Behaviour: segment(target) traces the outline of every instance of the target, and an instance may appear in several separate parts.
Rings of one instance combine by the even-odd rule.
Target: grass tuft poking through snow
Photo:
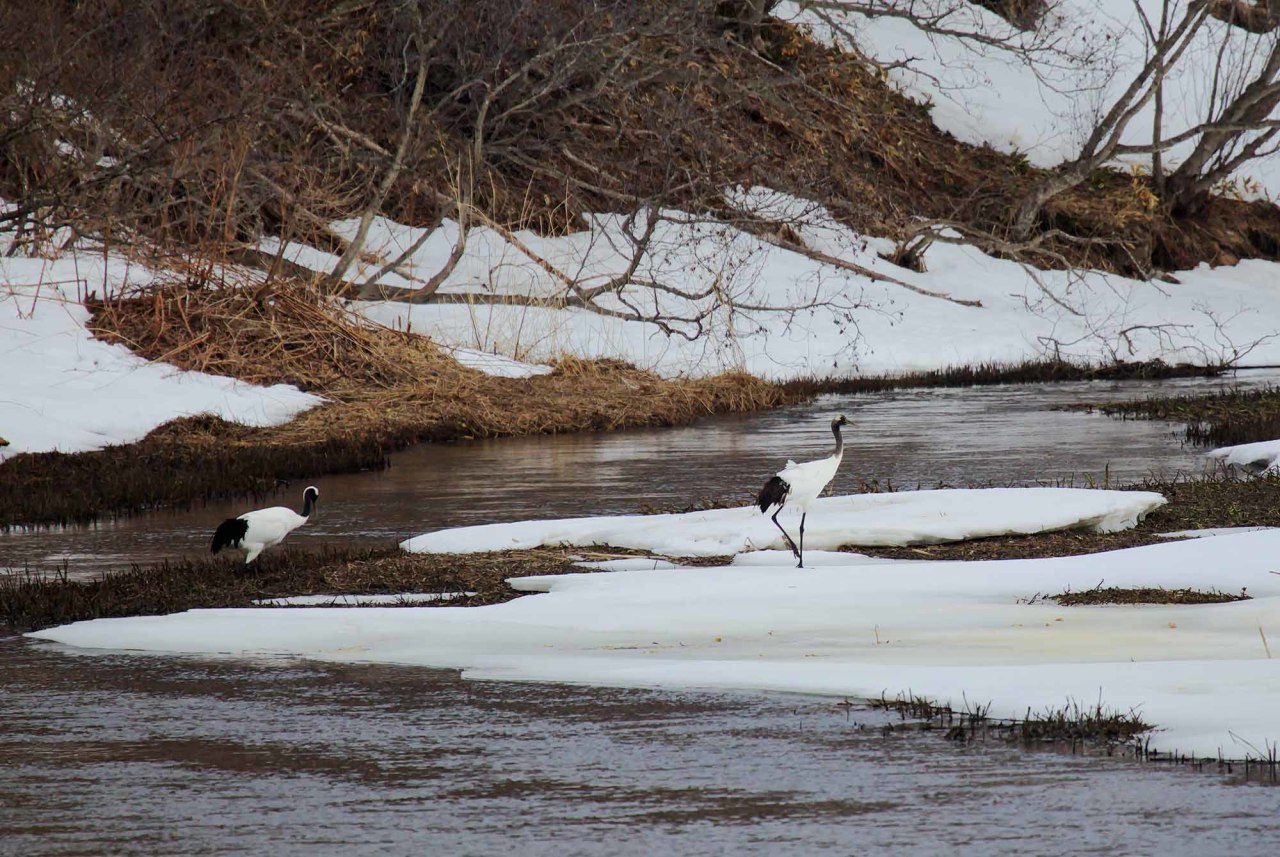
[[[1098,587],[1076,592],[1065,592],[1047,597],[1062,606],[1072,606],[1110,604],[1213,604],[1247,600],[1251,598],[1245,591],[1235,594],[1212,590],[1203,590],[1186,587],[1173,589],[1161,587]]]

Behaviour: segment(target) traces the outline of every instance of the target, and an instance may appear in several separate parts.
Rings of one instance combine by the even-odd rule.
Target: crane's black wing
[[[775,475],[762,488],[757,498],[756,503],[762,512],[766,512],[770,507],[781,506],[785,503],[791,489],[791,485],[780,477]]]
[[[247,533],[249,521],[242,517],[225,519],[217,528],[213,537],[211,545],[211,552],[215,554],[225,547],[239,548]]]

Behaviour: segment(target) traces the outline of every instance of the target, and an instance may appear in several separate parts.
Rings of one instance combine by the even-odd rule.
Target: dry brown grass
[[[1186,423],[1185,436],[1190,443],[1203,446],[1228,446],[1272,439],[1280,436],[1280,390],[1269,385],[1261,390],[1232,389],[1201,395],[1157,397],[1118,402],[1081,403],[1064,407],[1069,410],[1099,411],[1112,417],[1171,421]]]
[[[741,372],[694,380],[668,380],[615,361],[562,358],[552,374],[525,379],[497,378],[463,366],[424,337],[369,323],[323,297],[308,282],[272,278],[252,288],[205,285],[202,271],[194,270],[181,280],[161,285],[145,296],[95,304],[92,331],[107,342],[122,342],[141,355],[187,369],[227,375],[258,384],[288,383],[329,398],[331,404],[305,414],[285,427],[248,433],[252,443],[286,443],[346,433],[438,440],[683,424],[706,415],[762,409],[800,398]]]
[[[1076,606],[1118,604],[1211,604],[1248,600],[1252,597],[1243,592],[1237,594],[1227,593],[1216,590],[1200,590],[1188,588],[1140,587],[1133,588],[1111,587],[1098,587],[1093,589],[1076,592],[1066,592],[1047,597],[1064,606]]]
[[[649,554],[639,551],[607,549],[551,548],[470,554],[410,554],[393,547],[369,549],[335,548],[312,552],[287,548],[265,554],[247,568],[237,557],[166,562],[103,575],[94,580],[73,580],[64,575],[0,574],[0,629],[19,633],[71,622],[107,617],[166,614],[190,609],[251,606],[257,600],[303,595],[473,593],[426,604],[430,606],[479,606],[504,602],[523,595],[506,582],[513,577],[593,572],[574,563],[579,559],[596,560]],[[728,557],[708,557],[687,564],[724,564]]]

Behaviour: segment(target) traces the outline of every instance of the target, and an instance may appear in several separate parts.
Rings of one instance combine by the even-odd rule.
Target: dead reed
[[[1091,365],[1073,363],[1054,359],[1038,359],[1014,363],[984,363],[973,366],[957,366],[897,376],[882,376],[851,378],[807,378],[784,383],[782,387],[792,394],[810,396],[828,393],[857,393],[921,387],[956,387],[1022,383],[1103,380],[1153,379],[1181,377],[1218,377],[1227,367],[1186,364],[1169,364],[1159,360]]]
[[[254,600],[313,594],[440,593],[475,592],[443,602],[451,606],[475,606],[502,602],[522,595],[506,583],[507,578],[536,574],[585,573],[590,570],[574,565],[568,550],[548,549],[468,555],[409,554],[392,546],[372,549],[327,548],[318,552],[285,549],[264,554],[251,568],[233,558],[173,561],[134,567],[125,572],[104,574],[90,580],[71,579],[66,568],[52,574],[28,571],[0,576],[0,624],[14,634],[72,622],[107,617],[166,614],[190,609],[252,606]],[[575,556],[596,556],[598,552],[573,550]],[[611,551],[598,558],[611,558],[621,554]]]
[[[1233,445],[1280,438],[1280,389],[1269,386],[1260,390],[1231,390],[1195,396],[1156,397],[1122,402],[1074,405],[1071,409],[1096,410],[1107,415],[1128,419],[1152,419],[1186,423],[1185,436],[1188,442],[1202,446],[1216,446]]]
[[[891,698],[886,695],[867,701],[871,708],[895,711],[902,720],[918,721],[915,726],[928,729],[945,728],[948,740],[967,743],[992,737],[1016,743],[1028,748],[1070,749],[1072,753],[1101,752],[1111,755],[1118,746],[1131,745],[1137,736],[1154,728],[1133,712],[1122,712],[1106,708],[1101,702],[1091,706],[1083,706],[1074,700],[1061,707],[1036,714],[1029,709],[1023,718],[994,718],[989,716],[990,705],[967,705],[965,709],[956,709],[908,692]]]
[[[1065,592],[1048,597],[1063,606],[1075,606],[1113,604],[1211,604],[1248,600],[1252,597],[1243,591],[1237,594],[1227,593],[1212,589],[1206,590],[1187,588],[1141,587],[1096,587],[1092,589],[1075,592]]]

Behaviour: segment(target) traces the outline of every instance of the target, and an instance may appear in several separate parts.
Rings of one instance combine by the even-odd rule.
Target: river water
[[[1059,854],[1270,855],[1280,829],[1275,790],[1181,767],[1022,751],[992,740],[960,745],[902,726],[896,715],[840,705],[833,699],[751,693],[645,691],[461,680],[455,673],[402,667],[88,653],[11,637],[0,641],[0,855],[305,853],[486,855],[811,854]],[[748,497],[784,460],[825,454],[829,417],[843,411],[855,422],[836,492],[853,491],[861,480],[912,486],[1122,481],[1201,469],[1199,451],[1181,446],[1178,426],[1051,410],[1060,404],[1277,382],[1280,373],[1254,372],[1237,379],[925,390],[823,399],[813,405],[675,430],[522,439],[422,447],[396,456],[388,472],[319,479],[324,513],[290,538],[304,545],[333,541],[383,543],[445,525],[686,505],[701,498]],[[133,562],[204,550],[212,525],[243,506],[228,504],[80,529],[21,531],[0,536],[0,565],[67,561],[73,573],[101,572]]]
[[[811,404],[747,416],[718,418],[685,428],[530,437],[419,446],[393,456],[386,471],[319,478],[319,515],[289,538],[293,544],[360,543],[383,545],[442,527],[522,519],[637,512],[643,506],[683,508],[703,499],[740,498],[745,505],[787,459],[805,460],[830,454],[829,419],[844,412],[855,424],[846,431],[847,451],[831,491],[846,494],[872,482],[901,488],[1037,484],[1104,485],[1204,470],[1203,451],[1181,443],[1182,426],[1163,422],[1112,419],[1097,413],[1054,410],[1068,404],[1280,384],[1280,370],[1250,370],[1222,378],[917,389],[868,395],[826,396]],[[0,534],[0,566],[49,568],[65,563],[73,577],[181,555],[205,555],[216,523],[254,507],[241,500],[106,522],[90,527],[16,530]],[[300,508],[303,484],[296,483],[261,505],[284,503]]]
[[[451,673],[393,666],[258,662],[72,653],[13,641],[0,642],[0,657],[10,665],[0,700],[0,851],[6,855],[145,854],[657,855],[1048,854],[1274,855],[1277,791],[1264,785],[1234,785],[1215,775],[1117,760],[1025,752],[993,740],[959,747],[936,734],[904,730],[895,714],[840,707],[839,700],[762,694],[668,692],[463,681]]]

